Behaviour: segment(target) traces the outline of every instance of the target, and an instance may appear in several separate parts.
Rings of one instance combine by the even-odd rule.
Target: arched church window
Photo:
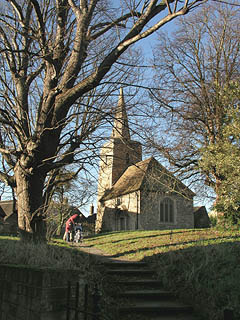
[[[166,198],[160,202],[159,213],[160,222],[163,223],[174,223],[174,204],[173,200],[169,198]]]

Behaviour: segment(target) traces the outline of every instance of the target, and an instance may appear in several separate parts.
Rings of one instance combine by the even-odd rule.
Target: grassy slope
[[[66,242],[60,241],[48,244],[23,243],[16,237],[0,236],[0,264],[7,264],[14,265],[31,267],[36,268],[40,268],[65,269],[75,269],[79,270],[84,269],[87,263],[86,259],[88,258],[83,254],[74,248],[70,247]]]
[[[236,231],[220,231],[213,229],[204,230],[140,231],[119,232],[97,235],[84,240],[86,245],[98,248],[113,256],[133,260],[142,260],[153,263],[160,279],[164,281],[164,286],[197,306],[204,320],[222,320],[223,310],[227,308],[233,308],[235,313],[235,319],[240,319],[240,234]],[[17,238],[0,237],[0,263],[8,264],[30,265],[39,267],[70,268],[85,268],[87,263],[86,256],[82,255],[79,251],[60,241],[47,245],[22,244]]]
[[[236,319],[240,319],[240,234],[236,231],[220,231],[213,229],[203,230],[186,230],[164,231],[139,231],[112,233],[93,237],[86,240],[89,246],[94,246],[116,257],[120,257],[132,260],[144,260],[153,263],[158,273],[159,278],[163,279],[164,286],[177,294],[187,301],[193,303],[202,315],[203,319],[219,320],[223,319],[223,310],[227,308],[234,309]]]

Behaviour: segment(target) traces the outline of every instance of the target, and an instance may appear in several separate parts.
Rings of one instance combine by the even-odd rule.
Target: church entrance
[[[126,230],[126,226],[125,219],[126,218],[122,217],[120,219],[120,230]]]
[[[125,211],[118,208],[116,211],[116,231],[128,230],[129,226],[128,225],[128,216],[126,212]]]

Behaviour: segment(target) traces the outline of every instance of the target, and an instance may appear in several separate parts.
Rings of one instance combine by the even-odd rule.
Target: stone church
[[[156,160],[152,157],[142,161],[142,148],[140,143],[131,139],[123,93],[121,88],[115,116],[114,124],[111,136],[108,142],[102,146],[100,154],[100,162],[98,188],[98,203],[96,225],[95,224],[96,232],[105,231],[130,230],[135,230],[139,229],[144,230],[163,229],[194,228],[194,219],[193,198],[195,194]]]

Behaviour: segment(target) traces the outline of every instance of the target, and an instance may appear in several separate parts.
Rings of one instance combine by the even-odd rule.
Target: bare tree
[[[0,81],[1,114],[0,121],[2,128],[0,140],[0,150],[4,165],[9,167],[9,173],[1,172],[1,180],[12,186],[16,190],[19,229],[23,239],[29,237],[38,240],[45,239],[45,230],[44,213],[49,200],[48,195],[60,168],[76,161],[75,153],[82,154],[90,145],[89,138],[104,120],[110,109],[102,110],[101,103],[109,89],[106,83],[114,82],[119,66],[117,62],[130,46],[153,33],[166,23],[192,10],[208,0],[187,0],[183,2],[178,0],[122,1],[121,7],[117,7],[115,2],[104,0],[3,0],[0,15],[0,60],[1,64]],[[84,163],[84,157],[79,167]]]
[[[180,176],[192,183],[202,182],[213,188],[217,196],[224,177],[217,168],[217,160],[211,162],[211,166],[199,165],[207,148],[212,145],[216,145],[223,140],[223,130],[229,119],[228,107],[233,102],[226,103],[226,89],[231,88],[233,80],[239,82],[240,70],[240,44],[239,39],[240,15],[239,8],[235,6],[210,6],[204,7],[187,19],[180,19],[177,30],[171,37],[161,34],[155,56],[156,74],[155,80],[158,84],[159,90],[150,92],[154,101],[153,108],[154,116],[148,132],[148,143],[160,152]]]
[[[91,198],[96,195],[95,181],[90,180],[88,176],[83,177],[83,174],[79,179],[74,172],[62,171],[56,179],[54,189],[52,190],[53,194],[51,197],[52,200],[48,208],[46,216],[47,220],[47,237],[51,239],[51,236],[55,234],[60,235],[63,226],[66,221],[73,213],[73,209],[78,208],[82,208],[93,199]]]

